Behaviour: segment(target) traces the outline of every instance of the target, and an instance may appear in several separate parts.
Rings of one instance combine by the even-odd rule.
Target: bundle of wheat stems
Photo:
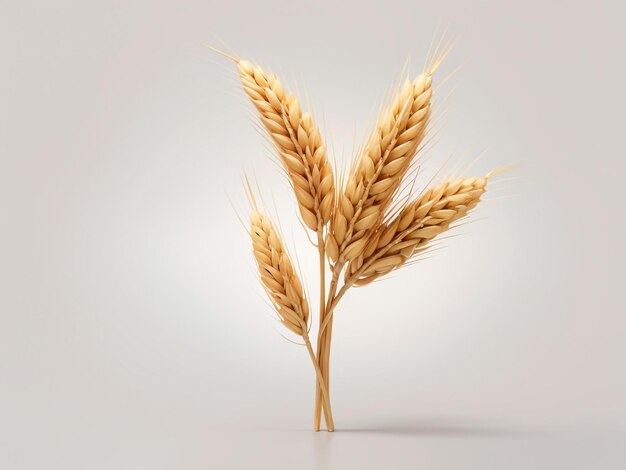
[[[333,316],[336,305],[350,287],[363,286],[407,264],[432,246],[431,242],[467,215],[479,202],[493,173],[478,177],[453,178],[414,195],[399,196],[408,180],[423,148],[432,112],[433,76],[451,48],[445,46],[441,53],[434,51],[423,72],[412,81],[406,80],[377,119],[372,133],[355,157],[348,175],[337,185],[322,137],[310,114],[303,111],[297,97],[285,91],[279,79],[259,66],[219,51],[236,62],[243,89],[255,108],[293,189],[303,224],[315,234],[319,259],[319,327],[315,353],[309,337],[309,304],[280,236],[267,216],[261,213],[250,190],[252,206],[249,232],[261,281],[274,308],[285,327],[302,338],[312,360],[316,374],[316,397],[314,429],[319,432],[323,412],[328,431],[334,431],[329,391],[330,370],[329,366]],[[327,264],[332,275],[327,291],[326,274]]]

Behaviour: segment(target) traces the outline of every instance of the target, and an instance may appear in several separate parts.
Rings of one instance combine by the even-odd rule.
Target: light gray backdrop
[[[625,468],[626,392],[624,293],[625,230],[624,189],[624,13],[617,2],[289,1],[2,1],[0,12],[0,467],[8,469],[413,468],[438,469]],[[257,282],[246,236],[231,207],[246,213],[240,174],[255,173],[268,207],[279,216],[290,246],[297,248],[310,291],[316,293],[315,256],[295,218],[290,190],[273,166],[236,81],[233,64],[202,47],[204,42],[231,49],[278,72],[290,88],[308,96],[339,163],[347,161],[375,106],[398,77],[408,56],[410,75],[419,73],[439,23],[461,39],[435,79],[439,83],[461,65],[440,90],[438,104],[452,90],[438,143],[427,156],[423,181],[454,151],[453,162],[468,162],[488,150],[469,172],[477,175],[515,162],[524,164],[495,184],[475,218],[429,260],[397,273],[395,278],[349,294],[337,312],[333,345],[332,390],[337,433],[312,433],[313,375],[305,350],[282,339]]]

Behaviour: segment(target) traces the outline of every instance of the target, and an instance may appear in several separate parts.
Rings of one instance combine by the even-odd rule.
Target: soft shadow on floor
[[[361,426],[342,428],[337,428],[335,432],[340,433],[365,433],[370,434],[393,435],[448,437],[526,437],[536,434],[533,430],[519,426],[500,425],[485,423],[446,419],[417,419],[411,420],[392,421]]]
[[[466,438],[508,438],[531,437],[543,434],[540,429],[530,427],[519,424],[505,423],[488,420],[448,417],[411,417],[389,418],[384,421],[373,421],[369,423],[347,423],[345,427],[337,426],[334,433],[327,433],[324,427],[320,433],[315,433],[312,429],[274,428],[271,431],[286,432],[298,432],[316,434],[326,434],[330,436],[334,434],[358,434],[400,436]],[[264,431],[270,431],[267,427]]]

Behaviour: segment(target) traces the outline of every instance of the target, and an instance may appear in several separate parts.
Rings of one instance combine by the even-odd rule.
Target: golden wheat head
[[[407,81],[393,100],[390,107],[380,116],[374,130],[362,151],[343,192],[338,197],[338,203],[331,222],[330,231],[326,241],[326,250],[332,260],[337,261],[341,255],[343,261],[350,261],[357,257],[365,247],[367,240],[367,234],[372,232],[381,221],[384,213],[418,151],[419,146],[423,139],[431,112],[432,78],[433,69],[419,75],[412,83]]]
[[[244,90],[259,113],[261,122],[269,134],[277,150],[280,159],[293,187],[303,221],[313,231],[320,232],[330,219],[334,203],[334,178],[331,166],[327,158],[327,152],[318,128],[314,125],[311,115],[307,113],[303,114],[298,99],[293,95],[285,93],[278,78],[265,72],[261,68],[246,61],[238,61],[238,70]]]
[[[364,251],[357,257],[351,261],[345,275],[347,282],[357,285],[364,285],[402,266],[413,256],[426,250],[433,239],[449,229],[451,224],[463,217],[480,202],[481,195],[485,194],[488,176],[453,179],[426,191],[415,200],[407,204],[394,219],[380,226],[375,235],[371,237]]]
[[[261,281],[271,301],[283,324],[293,332],[301,336],[308,326],[309,308],[300,280],[285,249],[281,239],[268,217],[254,208],[250,215],[250,234],[252,241],[253,253],[256,260]]]

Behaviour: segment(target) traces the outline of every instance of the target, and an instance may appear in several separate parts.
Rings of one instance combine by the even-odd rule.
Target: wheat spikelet
[[[334,203],[334,178],[331,166],[327,158],[327,152],[318,128],[314,125],[311,115],[307,113],[303,114],[298,99],[293,95],[285,93],[278,78],[263,71],[260,67],[239,59],[238,68],[244,90],[260,114],[260,119],[276,147],[281,161],[288,175],[296,196],[301,216],[306,225],[313,231],[320,232],[330,219]]]
[[[413,256],[426,250],[433,239],[450,228],[451,224],[463,217],[478,204],[486,189],[488,176],[453,179],[426,191],[414,201],[407,204],[393,220],[381,226],[370,240],[362,253],[351,261],[345,275],[346,283],[362,286],[391,271],[400,267]]]
[[[294,269],[278,233],[269,219],[255,208],[250,215],[250,235],[252,240],[253,252],[258,268],[261,281],[269,297],[283,324],[294,333],[301,336],[306,332],[309,316],[309,306],[304,294],[302,286],[297,274]]]

